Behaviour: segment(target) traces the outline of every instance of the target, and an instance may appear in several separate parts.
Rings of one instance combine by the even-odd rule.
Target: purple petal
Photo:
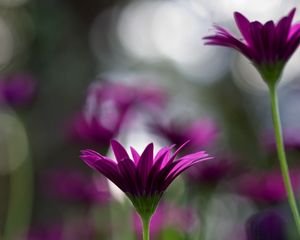
[[[276,57],[277,48],[278,45],[275,32],[275,26],[273,21],[269,21],[262,27],[261,32],[261,38],[265,54],[265,60],[268,62],[272,62]]]
[[[243,36],[247,43],[251,46],[252,44],[251,36],[249,31],[250,23],[248,19],[240,13],[239,12],[235,12],[234,15],[235,20],[238,27]]]
[[[141,179],[143,188],[145,188],[148,176],[148,175],[153,164],[153,150],[154,148],[153,143],[152,143],[147,146],[142,154],[138,163],[137,169],[139,176]]]
[[[284,44],[286,41],[288,37],[289,32],[291,25],[296,9],[297,8],[293,8],[288,15],[288,16],[282,18],[278,23],[276,28],[277,32],[277,37],[281,39],[281,43]]]
[[[287,61],[295,51],[299,45],[300,43],[300,29],[298,29],[298,31],[294,33],[294,34],[288,41],[286,45],[284,53],[282,57]]]
[[[163,161],[162,166],[161,164],[161,168],[162,168],[169,164],[173,162],[178,154],[190,141],[190,140],[187,141],[180,146],[169,159],[168,161],[166,157],[165,160],[167,160],[167,161]]]
[[[280,52],[284,51],[284,46],[289,37],[289,33],[293,17],[295,13],[296,9],[295,8],[291,10],[288,16],[282,18],[278,23],[276,27],[276,31],[278,44],[278,50],[276,50]]]
[[[130,148],[132,155],[133,158],[136,165],[138,164],[140,157],[140,156],[136,150],[132,147],[130,147]]]
[[[300,23],[297,23],[293,25],[290,29],[288,39],[289,40],[295,33],[299,31],[300,27]]]
[[[205,41],[205,45],[215,45],[227,47],[235,49],[239,51],[247,57],[251,59],[253,58],[252,50],[245,44],[241,41],[236,38],[230,33],[225,29],[219,26],[215,26],[216,30],[217,30],[216,35],[208,36],[203,38]]]
[[[161,159],[162,154],[163,155],[165,155],[166,152],[170,152],[170,148],[171,149],[176,145],[172,145],[169,147],[164,147],[159,150],[156,155],[154,159],[154,163],[158,161],[157,160]]]
[[[149,173],[147,181],[146,191],[147,193],[152,192],[154,181],[156,177],[160,172],[162,162],[166,160],[164,159],[169,159],[170,153],[170,147],[167,151],[163,151],[163,152],[157,159]]]
[[[212,159],[211,157],[202,157],[204,158],[189,159],[187,158],[183,160],[175,162],[173,167],[172,169],[166,177],[163,185],[162,186],[162,190],[165,190],[175,179],[177,177],[184,171],[190,167],[200,162],[207,160]]]
[[[89,156],[87,158],[84,154],[81,158],[85,163],[94,169],[95,169],[98,171],[114,183],[122,190],[124,191],[125,187],[124,183],[122,181],[121,176],[116,163],[113,161],[106,159],[103,158],[99,160],[94,161],[90,161]]]
[[[137,180],[136,169],[135,165],[132,160],[128,159],[124,159],[118,163],[118,166],[119,170],[123,177],[122,180],[125,186],[126,186],[126,191],[124,192],[130,193],[130,194],[135,196],[139,194],[140,191],[139,190],[137,184],[139,180],[138,178]]]
[[[117,141],[115,140],[111,140],[111,144],[112,148],[113,151],[117,161],[119,162],[126,158],[129,159],[130,159],[130,158],[127,153],[123,146]]]

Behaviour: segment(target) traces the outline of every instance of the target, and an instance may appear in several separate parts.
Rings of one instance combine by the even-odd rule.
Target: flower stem
[[[271,102],[272,114],[274,128],[276,140],[277,150],[278,157],[283,178],[286,191],[287,192],[288,200],[294,219],[299,234],[300,236],[300,219],[299,212],[297,206],[295,196],[292,187],[291,180],[289,174],[289,169],[287,163],[285,151],[283,142],[281,122],[280,117],[278,104],[278,100],[276,86],[269,86],[269,90]]]
[[[16,235],[21,234],[26,234],[31,220],[32,203],[33,197],[33,169],[32,162],[29,156],[20,167],[12,172],[10,176],[10,186],[9,201],[4,231],[3,240],[8,240],[13,239]]]
[[[150,227],[151,215],[143,215],[145,216],[141,216],[142,223],[143,227],[143,240],[150,240],[150,230],[149,232]]]

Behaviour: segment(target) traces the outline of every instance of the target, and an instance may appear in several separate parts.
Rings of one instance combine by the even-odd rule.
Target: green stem
[[[9,200],[5,225],[4,232],[3,240],[11,240],[19,234],[26,234],[30,224],[32,208],[33,190],[33,168],[32,163],[30,158],[28,157],[23,164],[11,173],[10,178],[10,187]]]
[[[150,230],[149,232],[150,226],[151,216],[147,215],[145,216],[141,216],[142,223],[143,227],[143,240],[150,240]]]
[[[269,86],[270,99],[271,99],[272,114],[274,127],[276,140],[277,150],[280,166],[284,182],[286,191],[287,192],[288,200],[296,225],[299,234],[300,236],[300,218],[299,213],[296,202],[294,193],[292,187],[291,180],[289,174],[289,169],[287,163],[285,151],[283,142],[281,122],[279,113],[278,100],[276,86]]]

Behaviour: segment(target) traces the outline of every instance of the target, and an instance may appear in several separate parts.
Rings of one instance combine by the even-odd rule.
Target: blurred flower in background
[[[33,77],[27,74],[15,74],[4,77],[3,76],[1,80],[0,78],[0,102],[3,104],[9,105],[15,107],[22,107],[26,106],[31,103],[36,94],[36,82],[33,78]]]
[[[189,141],[189,146],[188,146],[190,150],[195,150],[207,147],[216,141],[219,131],[219,130],[214,122],[210,120],[200,120],[192,121],[180,122],[180,118],[176,123],[176,121],[172,121],[168,123],[163,123],[166,122],[166,117],[165,117],[159,121],[157,119],[150,123],[150,129],[159,136],[171,143],[175,144],[179,146],[183,144],[187,141]]]
[[[189,181],[197,186],[197,184],[200,188],[204,186],[212,186],[217,184],[229,177],[235,175],[232,173],[235,173],[237,166],[234,166],[234,162],[225,158],[220,158],[216,157],[215,161],[211,161],[204,163],[200,166],[195,166],[188,170],[186,175]]]
[[[78,171],[63,170],[58,169],[48,172],[44,178],[44,184],[43,189],[46,190],[45,193],[50,196],[69,202],[77,202],[82,203],[88,205],[95,203],[103,204],[108,202],[110,198],[110,195],[107,182],[105,179],[99,177],[95,179]]]
[[[49,224],[42,226],[36,226],[31,228],[28,233],[26,238],[23,240],[71,240],[94,239],[96,236],[96,230],[92,222],[88,219],[80,219],[68,219],[68,221],[61,223],[55,223]]]
[[[265,171],[258,172],[260,171],[246,173],[239,178],[237,182],[237,187],[239,192],[244,195],[255,201],[262,202],[266,202],[271,204],[281,202],[287,199],[287,195],[284,186],[282,176],[280,171],[276,169],[273,170]],[[293,188],[296,195],[299,193],[300,187],[300,173],[299,169],[290,169],[290,175],[291,179]]]
[[[267,211],[263,211],[256,214],[251,217],[247,222],[246,226],[247,236],[247,240],[265,240],[269,239],[276,240],[284,240],[288,239],[287,231],[286,227],[287,221],[286,223],[286,218],[283,214],[278,211],[273,210],[269,210]]]

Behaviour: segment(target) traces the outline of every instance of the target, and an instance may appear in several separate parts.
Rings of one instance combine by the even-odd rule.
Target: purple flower
[[[244,195],[258,202],[262,202],[275,203],[279,202],[284,201],[287,197],[283,181],[282,176],[279,170],[272,170],[267,172],[253,173],[248,173],[240,177],[237,182],[237,187],[239,192]],[[300,185],[300,171],[293,168],[290,172],[290,176],[294,192],[297,194],[299,193]]]
[[[79,143],[89,144],[96,145],[102,147],[108,147],[110,140],[114,138],[119,132],[122,124],[125,118],[125,111],[120,115],[114,116],[105,115],[104,112],[102,116],[97,117],[93,116],[89,118],[83,114],[79,114],[73,118],[73,119],[69,124],[67,133],[67,137],[74,142]]]
[[[74,119],[67,124],[67,137],[76,142],[95,145],[102,147],[108,147],[110,140],[116,137],[119,133],[124,125],[130,123],[134,118],[138,110],[142,109],[144,112],[153,111],[157,108],[162,106],[165,100],[165,95],[161,89],[153,87],[137,87],[114,83],[104,82],[95,82],[89,87],[85,105],[83,111],[74,117]]]
[[[0,102],[6,104],[14,106],[24,106],[30,103],[32,100],[35,94],[36,84],[32,77],[30,75],[24,74],[16,74],[14,75],[8,76],[3,79],[0,80]]]
[[[146,212],[149,216],[153,214],[163,193],[176,177],[189,167],[199,162],[209,159],[208,155],[203,151],[183,156],[176,160],[174,160],[184,145],[177,149],[175,153],[171,154],[171,147],[163,147],[154,157],[153,152],[154,148],[152,143],[147,146],[140,156],[135,149],[131,147],[132,159],[128,154],[124,148],[119,142],[112,140],[111,143],[112,149],[117,160],[115,161],[92,150],[81,150],[81,159],[88,165],[101,173],[118,186],[128,197],[132,202],[139,214],[142,215]]]
[[[118,112],[124,112],[129,110],[133,110],[138,107],[143,110],[150,110],[154,107],[158,107],[163,106],[166,100],[166,95],[164,91],[160,88],[152,86],[131,86],[123,84],[118,83],[106,82],[99,81],[92,83],[88,90],[86,105],[86,112],[88,115],[93,114],[97,114],[103,110],[103,108],[114,109]]]
[[[221,180],[228,176],[231,171],[232,173],[234,167],[232,162],[226,159],[219,159],[221,160],[209,161],[208,161],[200,165],[195,166],[191,168],[187,171],[187,176],[190,181],[198,185],[202,183],[207,184],[216,184]]]
[[[185,208],[171,205],[163,202],[158,205],[157,209],[152,218],[150,232],[153,237],[157,239],[160,233],[165,229],[172,227],[182,232],[186,232],[190,231],[193,227],[198,224],[198,220],[194,209],[190,208]],[[140,220],[137,214],[135,212],[134,217],[134,227],[139,237],[142,232],[142,225]]]
[[[31,227],[27,235],[26,240],[74,240],[91,239],[95,239],[96,235],[96,230],[94,225],[89,219],[79,218],[72,218],[65,222],[60,222],[60,224],[50,224],[39,226]],[[24,238],[19,238],[22,239],[24,240]]]
[[[46,189],[46,193],[57,198],[67,200],[73,202],[78,202],[87,204],[91,204],[97,202],[105,203],[109,200],[110,196],[107,183],[105,181],[107,180],[100,178],[100,177],[94,180],[94,184],[89,183],[92,181],[91,177],[86,176],[80,172],[76,171],[58,170],[50,172],[46,175],[46,186],[42,186]]]
[[[285,225],[286,225],[286,221],[283,215],[276,211],[266,211],[254,215],[247,221],[246,228],[247,236],[247,240],[287,240],[287,235]]]
[[[211,144],[216,140],[218,133],[218,129],[214,122],[207,120],[199,120],[184,124],[179,124],[173,121],[167,124],[157,121],[149,125],[152,131],[168,141],[168,142],[173,143],[177,145],[181,145],[188,141],[189,141],[189,145],[190,149],[198,149],[201,147],[206,147]]]
[[[291,25],[296,10],[294,7],[286,17],[282,17],[276,25],[273,21],[269,21],[264,24],[257,21],[251,22],[240,13],[236,12],[234,14],[236,23],[242,35],[242,39],[238,39],[225,29],[219,26],[215,26],[217,34],[205,37],[204,36],[205,44],[210,45],[217,45],[235,49],[240,52],[245,56],[253,63],[260,73],[265,81],[270,84],[275,84],[279,78],[286,63],[300,44],[300,24]]]
[[[27,240],[58,240],[63,239],[63,230],[61,226],[57,224],[57,225],[50,226],[46,226],[32,227],[29,231],[27,235]]]

